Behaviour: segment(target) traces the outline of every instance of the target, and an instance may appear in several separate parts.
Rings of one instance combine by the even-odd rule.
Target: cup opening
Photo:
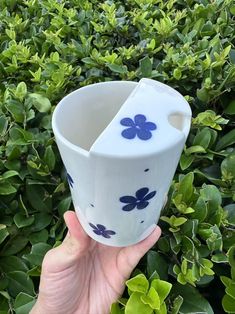
[[[56,136],[64,138],[70,143],[78,147],[88,151],[99,136],[119,111],[122,105],[131,93],[137,84],[136,82],[122,81],[113,81],[109,82],[105,82],[89,85],[72,92],[60,101],[55,110],[53,116],[53,129]]]

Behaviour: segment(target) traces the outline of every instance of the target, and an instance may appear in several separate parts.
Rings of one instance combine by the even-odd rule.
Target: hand
[[[109,313],[111,305],[114,302],[121,296],[124,290],[126,281],[141,258],[155,243],[158,239],[161,232],[159,226],[154,230],[149,237],[137,244],[127,247],[120,248],[103,245],[91,239],[83,230],[74,212],[68,211],[64,216],[69,232],[61,245],[47,252],[43,261],[39,293],[37,301],[30,314],[105,314]]]

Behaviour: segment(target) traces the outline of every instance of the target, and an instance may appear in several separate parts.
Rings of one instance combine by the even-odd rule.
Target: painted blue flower
[[[73,180],[69,173],[67,173],[67,179],[69,184],[72,189],[73,187],[74,181]]]
[[[105,238],[110,238],[112,234],[113,235],[117,233],[111,230],[107,230],[105,226],[100,224],[95,225],[91,223],[88,224],[93,228],[93,231],[95,234],[103,236]]]
[[[149,200],[155,196],[156,192],[157,191],[153,191],[149,193],[149,188],[145,187],[140,189],[135,193],[135,197],[133,196],[124,196],[120,198],[120,201],[123,203],[128,204],[124,206],[123,205],[122,210],[126,211],[130,211],[134,209],[135,207],[139,210],[146,208],[149,204]]]
[[[142,140],[146,140],[151,139],[152,135],[151,131],[158,129],[157,128],[156,124],[152,122],[146,122],[146,118],[145,115],[139,114],[135,116],[133,121],[132,119],[127,117],[122,119],[120,122],[121,125],[129,127],[124,130],[121,133],[123,137],[129,139],[133,139],[137,136],[138,138]]]

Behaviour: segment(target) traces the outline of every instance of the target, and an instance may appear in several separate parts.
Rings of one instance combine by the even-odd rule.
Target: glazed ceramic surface
[[[148,79],[142,79],[139,83],[124,81],[116,81],[93,84],[79,89],[66,96],[57,106],[53,114],[52,125],[58,147],[65,166],[75,209],[81,223],[87,234],[97,241],[112,246],[126,246],[139,242],[145,238],[152,232],[156,225],[189,131],[191,119],[191,109],[183,96],[173,89],[159,82]]]

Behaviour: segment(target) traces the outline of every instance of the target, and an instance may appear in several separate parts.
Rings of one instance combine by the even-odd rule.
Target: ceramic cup
[[[115,81],[99,83],[80,88],[63,98],[57,106],[53,114],[52,125],[58,147],[66,169],[74,206],[82,226],[89,236],[97,241],[107,245],[116,246],[126,246],[139,242],[145,238],[152,232],[156,225],[189,131],[191,119],[191,110],[184,97],[175,90],[164,84],[151,79],[141,79],[139,83],[127,81]]]

